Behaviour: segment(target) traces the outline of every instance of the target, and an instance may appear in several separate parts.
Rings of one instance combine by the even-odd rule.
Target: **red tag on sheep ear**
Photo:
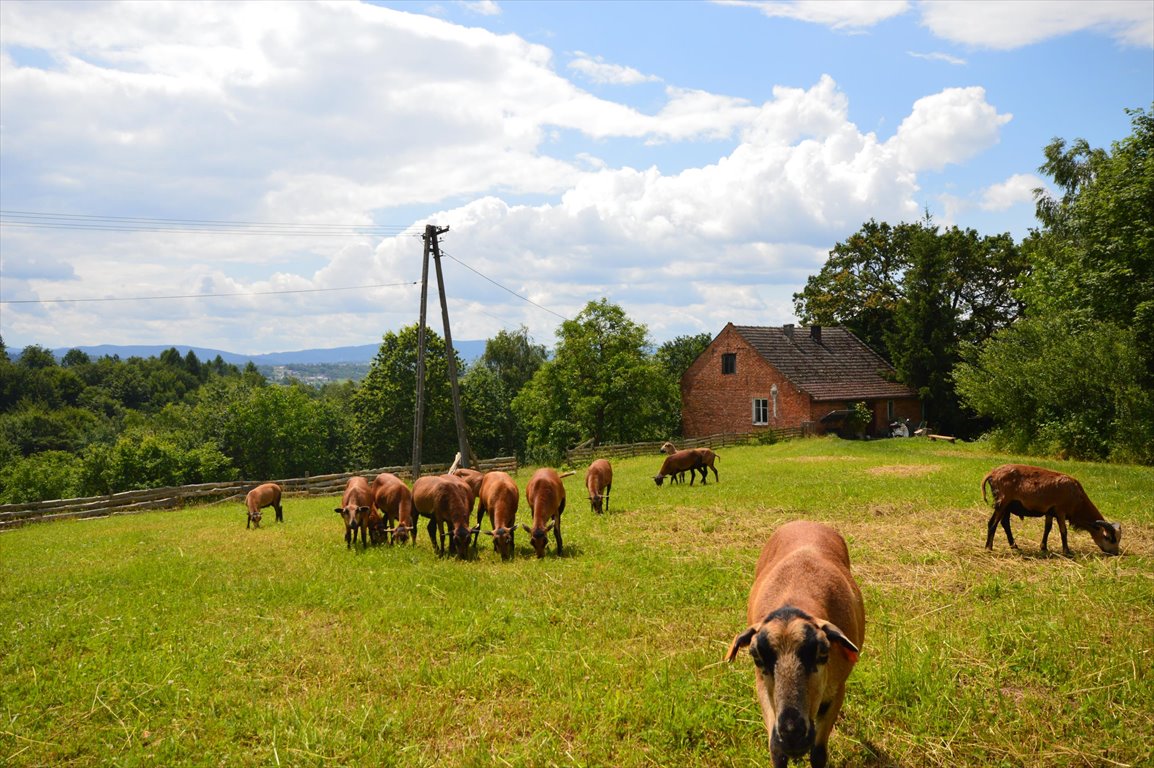
[[[838,647],[845,657],[852,663],[856,663],[859,658],[859,653],[843,644],[839,643]]]

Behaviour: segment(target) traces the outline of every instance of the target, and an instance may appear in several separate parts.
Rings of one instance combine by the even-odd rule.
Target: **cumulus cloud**
[[[916,100],[910,115],[903,120],[896,134],[888,143],[893,145],[904,166],[914,171],[939,170],[952,163],[960,163],[997,143],[1000,127],[1012,119],[1011,114],[999,114],[996,109],[985,100],[985,88],[975,86],[964,88],[949,88],[939,93]]]
[[[416,235],[428,220],[451,227],[443,241],[456,337],[477,339],[524,323],[539,340],[549,340],[560,316],[572,316],[590,300],[607,295],[658,334],[715,330],[726,322],[779,323],[791,319],[790,293],[818,266],[830,246],[871,218],[900,222],[920,214],[918,173],[967,159],[993,145],[1006,121],[978,87],[949,89],[920,99],[888,142],[851,120],[848,96],[829,75],[806,87],[775,87],[765,102],[666,84],[661,104],[650,111],[598,97],[557,73],[552,50],[519,38],[372,5],[295,3],[207,4],[0,4],[5,44],[44,51],[51,66],[0,59],[5,155],[25,162],[5,167],[4,190],[18,189],[22,206],[188,218],[367,225],[384,221],[410,231],[383,238],[193,235],[149,231],[63,232],[5,241],[4,269],[24,269],[27,289],[42,297],[149,296],[208,292],[245,295],[167,303],[118,303],[116,312],[75,302],[52,314],[51,339],[31,312],[4,310],[5,331],[53,344],[189,341],[244,352],[362,343],[416,318],[422,242]],[[595,156],[603,142],[642,144],[700,142],[708,159],[674,171]],[[582,68],[628,80],[632,71],[586,55]],[[32,271],[31,253],[64,254]]]
[[[1154,14],[1149,3],[1144,0],[1097,0],[1093,2],[1078,0],[937,0],[919,4],[922,23],[936,35],[947,40],[977,47],[1006,50],[1033,44],[1051,38],[1085,30],[1103,32],[1112,36],[1122,45],[1149,48],[1154,47]]]
[[[982,193],[980,206],[983,210],[992,211],[1002,211],[1018,204],[1034,202],[1034,190],[1045,187],[1043,180],[1032,174],[1015,174],[1004,181],[990,186]]]

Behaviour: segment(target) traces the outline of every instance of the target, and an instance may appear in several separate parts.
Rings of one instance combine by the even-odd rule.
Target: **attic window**
[[[721,358],[722,364],[722,369],[721,371],[723,375],[736,374],[736,353],[723,353]]]

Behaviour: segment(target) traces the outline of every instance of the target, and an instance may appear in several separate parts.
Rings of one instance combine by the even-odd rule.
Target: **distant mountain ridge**
[[[295,365],[345,363],[369,363],[374,359],[380,347],[380,343],[372,344],[247,355],[203,347],[176,344],[162,345],[105,345],[64,347],[51,350],[59,360],[71,349],[78,349],[94,359],[106,356],[119,356],[122,360],[132,357],[157,357],[166,350],[174,347],[184,356],[191,350],[200,361],[214,360],[218,355],[227,363],[242,365],[252,362],[256,365]],[[465,362],[471,362],[483,354],[486,342],[482,340],[454,341],[454,348]]]

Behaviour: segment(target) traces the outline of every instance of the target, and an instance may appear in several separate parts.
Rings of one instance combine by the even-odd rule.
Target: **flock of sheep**
[[[847,545],[836,529],[822,523],[800,520],[784,524],[775,530],[761,550],[747,604],[748,627],[733,639],[725,659],[731,662],[747,647],[755,668],[755,688],[768,736],[774,768],[785,768],[790,760],[809,758],[812,768],[826,766],[828,740],[845,697],[845,683],[857,661],[864,640],[865,612],[861,591],[852,575]],[[392,542],[415,542],[417,517],[428,517],[428,534],[437,553],[467,558],[479,535],[483,518],[488,515],[494,547],[504,560],[512,557],[519,493],[514,479],[501,470],[485,473],[453,467],[447,474],[418,478],[410,491],[403,481],[389,473],[379,474],[371,484],[358,475],[349,480],[337,511],[344,521],[346,545]],[[990,488],[995,508],[988,522],[986,547],[991,550],[997,527],[1001,524],[1010,546],[1015,547],[1009,517],[1046,517],[1041,549],[1045,552],[1053,522],[1057,520],[1064,552],[1068,555],[1067,524],[1089,532],[1104,553],[1119,554],[1121,525],[1106,521],[1076,479],[1065,474],[1027,465],[1009,464],[992,469],[981,481],[983,500]],[[532,514],[532,527],[522,524],[538,557],[543,557],[552,530],[558,555],[562,554],[561,515],[565,508],[564,475],[549,467],[535,471],[524,492]],[[691,486],[698,471],[704,484],[711,468],[717,481],[716,454],[709,449],[677,450],[668,442],[661,449],[667,456],[654,479],[659,486],[666,477],[676,480],[689,471]],[[613,469],[608,461],[598,458],[586,470],[585,483],[593,512],[608,511]],[[250,491],[246,499],[249,523],[259,526],[262,507],[272,507],[282,522],[281,488],[268,482]],[[474,500],[478,500],[476,525],[471,525]]]

